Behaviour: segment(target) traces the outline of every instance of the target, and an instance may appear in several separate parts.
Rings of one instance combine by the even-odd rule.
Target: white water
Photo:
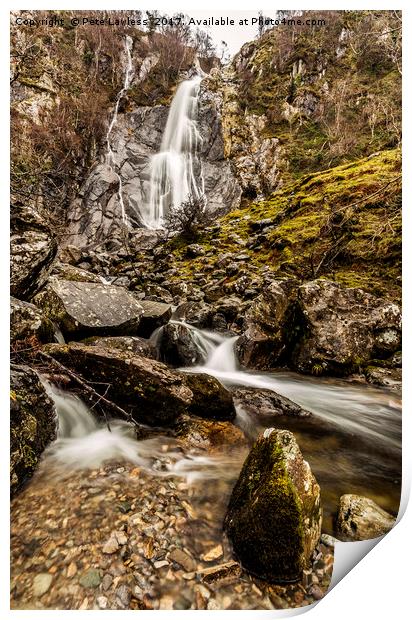
[[[177,210],[190,195],[197,199],[203,196],[204,189],[200,163],[197,155],[201,140],[197,125],[197,109],[201,78],[197,76],[193,79],[184,81],[179,85],[171,105],[159,152],[152,157],[150,165],[150,192],[149,201],[141,215],[142,224],[148,228],[155,229],[163,228],[165,215],[172,209]]]
[[[191,372],[204,372],[218,378],[225,386],[239,386],[272,390],[286,397],[312,412],[318,417],[328,422],[335,424],[347,432],[352,432],[397,448],[400,447],[400,437],[401,419],[400,399],[395,395],[369,386],[352,384],[342,380],[304,377],[295,373],[283,371],[274,373],[262,372],[251,372],[239,369],[235,353],[235,344],[238,337],[225,337],[185,324],[191,331],[201,351],[208,351],[203,365],[185,369]],[[238,412],[243,419],[245,424],[245,412]]]
[[[118,194],[118,198],[121,208],[122,221],[127,225],[127,217],[125,211],[122,182],[121,176],[117,173],[117,163],[111,146],[110,137],[113,129],[117,121],[119,106],[122,98],[129,88],[133,77],[133,69],[131,53],[133,42],[132,38],[128,34],[125,38],[125,49],[127,61],[125,71],[124,81],[122,89],[118,93],[112,118],[107,131],[106,138],[107,151],[106,156],[106,162],[116,176],[119,183]]]

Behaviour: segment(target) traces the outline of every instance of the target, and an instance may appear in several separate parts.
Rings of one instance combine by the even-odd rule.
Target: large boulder
[[[155,426],[167,426],[175,422],[180,415],[185,413],[222,420],[234,419],[235,413],[231,396],[216,379],[207,375],[200,375],[191,381],[185,373],[171,370],[164,363],[137,355],[128,351],[105,347],[100,344],[90,346],[80,343],[71,343],[67,345],[45,345],[45,351],[64,365],[76,372],[87,381],[91,381],[96,389],[101,389],[108,398],[128,411],[137,422]]]
[[[27,366],[11,365],[11,381],[10,402],[11,406],[10,419],[10,475],[11,493],[14,494],[33,473],[44,449],[56,437],[57,421],[55,409],[36,373]]]
[[[11,294],[19,299],[28,300],[38,291],[45,282],[57,251],[57,242],[48,225],[32,207],[27,205],[17,204],[11,207],[10,225],[11,229],[10,248],[10,255],[11,273],[10,280]]]
[[[55,330],[51,321],[43,315],[42,311],[34,305],[11,297],[10,302],[10,334],[11,342],[13,343],[19,340],[35,339],[37,341],[45,343],[54,341],[54,334]]]
[[[148,339],[155,329],[167,323],[171,317],[172,313],[172,306],[167,303],[153,301],[141,300],[139,302],[143,309],[143,313],[141,317],[139,328],[139,335],[140,335]]]
[[[245,318],[246,331],[239,338],[236,345],[237,354],[240,364],[248,368],[265,369],[272,368],[285,361],[297,336],[297,330],[295,316],[295,306],[297,283],[294,279],[285,279],[275,280],[267,286],[246,313]]]
[[[143,310],[139,302],[125,289],[113,285],[63,280],[51,277],[48,284],[35,298],[35,303],[41,307],[46,315],[52,320],[57,323],[65,336],[85,337],[89,335],[135,335],[139,326]]]
[[[247,570],[271,582],[284,583],[298,580],[309,562],[320,537],[322,516],[320,489],[307,462],[303,458],[293,434],[285,430],[266,429],[253,446],[245,462],[231,496],[224,524],[225,529],[232,543],[234,551]]]
[[[295,350],[293,357],[294,365],[299,371],[317,374],[327,373],[346,374],[352,372],[372,358],[387,358],[400,348],[401,334],[401,314],[399,306],[355,288],[345,288],[334,282],[320,279],[299,286],[298,301],[305,325],[306,333]]]
[[[371,499],[361,496],[350,494],[346,494],[340,497],[339,509],[336,524],[339,539],[347,541],[354,541],[369,540],[384,535],[394,526],[396,519],[390,514],[381,508]]]
[[[185,366],[193,366],[200,363],[205,360],[199,347],[196,342],[193,330],[188,326],[182,323],[171,322],[164,326],[159,336],[157,343],[160,359],[166,363],[176,367]]]

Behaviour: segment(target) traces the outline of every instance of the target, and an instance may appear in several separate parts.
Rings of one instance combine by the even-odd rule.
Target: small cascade
[[[62,390],[47,382],[42,381],[49,396],[54,402],[58,418],[58,431],[56,441],[51,444],[45,453],[45,459],[52,462],[56,467],[70,470],[97,467],[105,461],[113,459],[127,460],[140,465],[147,463],[138,453],[138,444],[133,436],[130,426],[119,421],[111,422],[111,430],[105,425],[95,419],[90,409],[76,396]]]
[[[201,141],[196,120],[201,77],[197,76],[190,80],[183,81],[178,88],[172,102],[163,136],[159,153],[153,156],[150,165],[150,192],[149,201],[145,211],[140,214],[143,226],[153,229],[163,228],[164,218],[171,209],[177,210],[189,195],[198,198],[203,197],[204,188],[201,164],[197,155]]]
[[[107,151],[106,156],[106,162],[116,176],[119,182],[118,197],[121,208],[122,221],[127,225],[127,219],[123,197],[123,193],[122,180],[116,169],[117,165],[115,157],[111,146],[110,137],[117,120],[120,102],[122,98],[129,88],[133,77],[133,69],[131,52],[133,44],[133,40],[128,34],[125,38],[125,47],[127,62],[125,72],[123,87],[118,93],[112,118],[107,131],[106,138]]]

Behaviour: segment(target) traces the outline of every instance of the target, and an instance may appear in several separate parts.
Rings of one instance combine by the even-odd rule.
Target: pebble
[[[113,582],[113,577],[109,574],[105,574],[102,581],[102,587],[104,591],[107,591],[109,589]]]
[[[47,573],[41,573],[36,575],[33,581],[33,595],[39,597],[46,593],[49,589],[53,578],[51,574]]]
[[[94,568],[90,568],[84,573],[79,580],[80,585],[86,588],[94,588],[99,586],[101,582],[101,578],[100,575],[99,570]]]
[[[313,585],[310,590],[310,594],[312,595],[315,600],[319,600],[323,598],[324,594],[320,587],[317,585]]]
[[[72,578],[77,572],[77,565],[75,562],[71,562],[68,567],[67,570],[67,576],[68,578]]]
[[[103,596],[99,596],[97,599],[97,604],[100,609],[106,609],[108,604],[108,601],[107,597]]]
[[[169,566],[169,562],[165,560],[162,560],[154,562],[154,567],[157,569],[164,568],[162,567]]]
[[[201,559],[206,562],[210,562],[219,559],[223,556],[223,549],[221,545],[217,545],[203,554],[202,556],[201,554]]]
[[[125,585],[122,585],[116,589],[116,596],[117,598],[121,603],[124,608],[126,608],[129,606],[131,598],[131,592],[130,588]]]
[[[191,572],[196,569],[197,565],[194,559],[186,553],[180,549],[176,548],[168,554],[168,559],[178,564],[183,567],[186,572]]]
[[[119,544],[117,539],[113,537],[112,537],[107,540],[102,549],[103,553],[108,554],[112,554],[119,550]]]

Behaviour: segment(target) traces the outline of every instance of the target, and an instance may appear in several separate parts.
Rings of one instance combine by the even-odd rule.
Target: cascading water
[[[196,120],[201,77],[197,76],[190,80],[183,81],[178,88],[172,102],[163,136],[159,153],[153,156],[150,165],[150,192],[149,201],[145,211],[141,213],[142,224],[148,228],[155,229],[163,228],[165,215],[172,209],[177,210],[186,199],[191,196],[197,199],[203,197],[204,191],[202,171],[198,155],[201,139]]]
[[[131,53],[133,42],[132,38],[128,34],[125,38],[125,47],[127,62],[125,72],[123,87],[118,93],[112,118],[107,131],[106,138],[107,151],[106,156],[106,162],[116,176],[119,182],[118,193],[118,198],[121,208],[122,221],[127,225],[127,219],[123,197],[122,177],[117,173],[117,165],[114,153],[111,147],[110,137],[117,120],[120,102],[122,98],[129,88],[133,77],[133,69]]]

